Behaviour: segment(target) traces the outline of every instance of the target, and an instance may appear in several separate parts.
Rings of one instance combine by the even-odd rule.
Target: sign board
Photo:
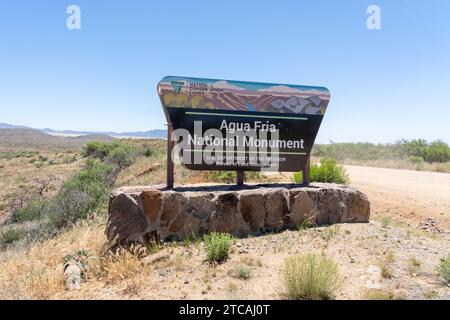
[[[327,88],[293,85],[179,77],[168,76],[162,79],[158,85],[158,91],[169,126],[173,127],[172,140],[176,142],[175,151],[183,165],[192,170],[281,171],[292,172],[302,170],[309,156],[330,98],[330,94]]]

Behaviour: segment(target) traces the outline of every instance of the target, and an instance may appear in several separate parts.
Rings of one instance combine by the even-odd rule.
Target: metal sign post
[[[174,142],[171,139],[172,134],[173,130],[173,126],[169,124],[167,132],[168,132],[167,139],[167,188],[172,189],[174,185],[174,164],[172,158],[172,151],[174,146]]]
[[[236,185],[241,186],[244,184],[245,176],[245,172],[243,171],[237,171],[236,174]]]
[[[308,156],[307,160],[303,169],[302,170],[302,183],[304,186],[308,186],[310,183],[310,157]]]

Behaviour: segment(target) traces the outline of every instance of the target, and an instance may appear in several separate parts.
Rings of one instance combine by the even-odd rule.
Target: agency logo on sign
[[[183,165],[192,170],[280,171],[292,172],[301,170],[305,165],[313,145],[330,98],[330,92],[325,88],[319,87],[207,79],[172,77],[165,77],[158,85],[158,91],[168,123],[173,129],[171,140],[176,143],[171,156],[174,163],[178,158]]]
[[[179,94],[181,90],[184,85],[184,82],[178,81],[171,81],[172,87],[175,93]]]

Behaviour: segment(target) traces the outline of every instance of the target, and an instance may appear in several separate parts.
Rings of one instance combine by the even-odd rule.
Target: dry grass
[[[397,293],[392,290],[371,289],[365,291],[362,297],[364,301],[365,300],[403,300],[405,299],[404,295],[400,294]]]
[[[132,279],[137,275],[143,272],[145,266],[140,260],[138,255],[125,249],[122,249],[117,252],[109,254],[106,256],[100,258],[100,264],[94,269],[94,273],[98,275],[100,278],[105,279],[108,284],[120,281]]]
[[[306,254],[306,255],[290,257],[286,259],[282,270],[284,291],[283,296],[289,299],[306,299],[310,300],[327,299],[333,298],[336,291],[340,286],[341,283],[337,264],[328,258],[314,254]]]
[[[63,259],[66,255],[81,249],[86,249],[97,254],[101,252],[105,239],[103,232],[103,226],[98,224],[90,225],[85,224],[74,227],[73,229],[54,238],[35,245],[28,251],[25,248],[21,249],[17,248],[1,253],[0,269],[3,271],[0,274],[0,299],[51,299],[56,294],[64,290],[64,284],[62,264]]]
[[[49,197],[55,194],[61,184],[72,175],[81,169],[84,160],[80,155],[78,150],[59,152],[41,151],[34,153],[29,153],[30,157],[26,155],[20,156],[20,150],[4,150],[0,150],[0,155],[11,153],[19,155],[13,158],[3,158],[0,156],[0,218],[4,217],[15,208],[27,203],[31,198],[44,196]],[[43,182],[54,177],[45,189],[42,195],[38,195]]]

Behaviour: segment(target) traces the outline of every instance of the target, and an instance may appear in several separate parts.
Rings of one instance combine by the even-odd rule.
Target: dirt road
[[[351,180],[351,184],[360,190],[366,193],[372,204],[372,213],[379,214],[387,213],[418,222],[422,221],[428,217],[436,218],[443,227],[450,228],[450,174],[444,173],[416,171],[358,166],[345,166]]]

